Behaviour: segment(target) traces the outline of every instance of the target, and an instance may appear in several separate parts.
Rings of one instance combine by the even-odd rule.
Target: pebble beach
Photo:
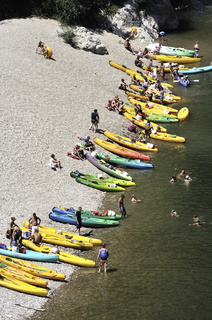
[[[127,126],[127,120],[116,113],[110,112],[105,108],[107,101],[117,94],[123,101],[127,100],[124,93],[117,88],[122,77],[129,84],[130,80],[129,76],[111,67],[108,62],[111,60],[135,69],[134,63],[135,57],[123,47],[123,39],[103,31],[98,36],[108,49],[108,55],[102,56],[76,49],[65,43],[59,35],[63,31],[58,21],[33,18],[30,19],[17,19],[1,21],[0,26],[2,41],[2,45],[0,49],[1,67],[0,89],[1,97],[1,130],[2,134],[1,143],[1,218],[0,222],[1,242],[9,245],[9,241],[5,236],[5,231],[11,216],[16,217],[16,223],[22,225],[23,220],[28,220],[34,211],[41,219],[41,224],[65,230],[73,231],[75,226],[61,225],[50,220],[48,216],[53,206],[77,207],[81,205],[83,209],[104,210],[102,203],[106,193],[78,184],[70,176],[70,171],[77,170],[87,173],[98,174],[98,169],[94,167],[87,161],[76,160],[69,157],[65,153],[72,151],[75,144],[79,141],[77,137],[89,135],[93,138],[96,136],[102,138],[102,134],[89,131],[91,113],[94,109],[98,110],[100,117],[99,129],[120,133],[123,127]],[[17,320],[30,318],[36,309],[42,308],[48,299],[17,292],[1,287],[0,301],[2,306],[0,314],[0,320],[5,320],[13,317]],[[35,49],[40,39],[53,49],[53,59],[46,59],[41,55],[35,53]],[[67,275],[68,282],[76,267],[63,263],[44,265]],[[63,168],[55,172],[48,167],[49,158],[52,153],[61,161]],[[48,280],[50,290],[47,298],[52,296],[57,288],[64,283]],[[131,40],[132,46],[136,49],[143,49],[145,45],[139,39]],[[93,258],[95,261],[98,248],[94,248]],[[83,255],[83,253],[65,249],[77,255]],[[115,202],[112,210],[117,211],[117,206]],[[90,231],[82,228],[82,233]]]

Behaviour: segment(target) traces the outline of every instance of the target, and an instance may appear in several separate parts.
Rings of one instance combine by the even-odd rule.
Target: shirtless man
[[[123,195],[122,194],[118,200],[118,208],[122,216],[125,217],[126,215],[126,210],[124,206],[124,200],[125,196]]]
[[[32,234],[34,233],[37,228],[38,224],[39,226],[41,222],[41,219],[35,214],[37,213],[33,213],[32,217],[28,220],[29,224],[29,229],[32,229]]]
[[[34,233],[31,233],[31,234],[27,239],[34,241],[32,242],[36,244],[41,244],[42,242],[42,237],[38,230],[38,228],[39,227],[35,226],[34,231]]]
[[[11,217],[11,221],[9,223],[8,227],[6,231],[6,236],[9,240],[10,239],[12,238],[13,230],[14,232],[14,227],[18,227],[18,226],[15,222],[16,218],[15,217]]]

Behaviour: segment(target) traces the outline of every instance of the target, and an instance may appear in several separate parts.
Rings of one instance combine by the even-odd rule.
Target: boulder
[[[74,32],[75,39],[74,39],[78,48],[83,50],[92,52],[96,54],[105,55],[103,54],[108,54],[108,51],[105,45],[104,45],[93,31],[93,30],[85,28],[86,27],[77,27]]]

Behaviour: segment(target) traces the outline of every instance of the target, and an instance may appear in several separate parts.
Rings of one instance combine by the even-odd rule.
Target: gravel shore
[[[106,45],[110,54],[102,56],[74,49],[63,41],[59,34],[61,30],[60,24],[53,20],[33,19],[21,19],[7,20],[0,22],[2,45],[0,49],[1,69],[0,87],[1,97],[1,128],[2,132],[1,145],[1,218],[0,222],[1,242],[9,244],[4,234],[11,216],[15,216],[19,225],[35,212],[42,219],[42,224],[72,231],[74,227],[65,225],[61,227],[58,223],[49,220],[48,215],[52,207],[60,205],[68,207],[76,207],[81,206],[85,209],[107,209],[100,206],[106,194],[76,183],[68,174],[73,170],[79,170],[83,172],[97,174],[98,170],[86,161],[80,161],[72,159],[66,156],[66,151],[72,151],[73,147],[78,141],[77,136],[84,136],[89,134],[93,137],[102,135],[88,131],[90,124],[90,114],[95,108],[99,110],[100,120],[100,129],[116,132],[121,132],[121,127],[127,125],[127,120],[105,109],[108,100],[117,95],[126,102],[125,94],[116,88],[122,77],[129,83],[130,77],[109,66],[109,59],[135,69],[134,62],[135,57],[123,47],[123,39],[108,33],[99,34],[99,37]],[[40,309],[47,299],[20,293],[1,287],[0,301],[2,306],[0,313],[0,320],[12,318],[18,319],[25,319],[33,315],[34,309]],[[52,48],[54,60],[49,60],[35,53],[35,49],[40,39]],[[44,264],[48,267],[63,273],[69,278],[75,269],[72,265],[62,264]],[[63,168],[55,172],[48,168],[49,157],[53,152],[61,161]],[[49,280],[49,298],[62,283]],[[138,39],[131,42],[135,49],[142,49],[142,44]],[[24,308],[14,305],[17,303],[33,309]],[[97,249],[96,247],[92,258],[96,257]],[[116,204],[110,210],[118,210]],[[72,249],[73,254],[82,254]],[[87,232],[86,228],[81,231]]]

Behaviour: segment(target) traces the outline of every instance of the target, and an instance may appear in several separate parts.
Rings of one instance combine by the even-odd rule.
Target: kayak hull
[[[102,147],[107,150],[112,152],[113,153],[132,159],[148,160],[152,160],[151,159],[150,157],[136,151],[131,150],[127,148],[119,146],[119,145],[102,140],[98,138],[94,138],[94,142]]]
[[[3,255],[0,255],[0,262],[1,262],[16,269],[24,271],[31,274],[35,276],[41,277],[46,279],[59,280],[63,280],[67,277],[63,274],[48,268],[42,266],[31,262],[32,261],[26,261]]]
[[[99,219],[87,217],[82,219],[82,226],[84,227],[99,228],[112,227],[119,226],[119,221],[106,220],[104,219]],[[49,218],[52,220],[68,224],[75,225],[76,225],[76,219],[74,214],[68,213],[70,214],[66,214],[60,213],[52,212],[49,214]]]
[[[114,155],[110,155],[97,152],[96,155],[97,158],[105,161],[106,162],[117,165],[120,165],[132,168],[141,169],[152,169],[154,166],[151,164],[142,162],[139,160],[133,160],[116,156]]]
[[[104,131],[104,135],[110,139],[120,144],[130,148],[139,150],[143,151],[147,151],[156,152],[159,150],[153,146],[153,148],[150,148],[144,143],[136,141],[132,141],[132,139],[112,133],[108,131]]]

